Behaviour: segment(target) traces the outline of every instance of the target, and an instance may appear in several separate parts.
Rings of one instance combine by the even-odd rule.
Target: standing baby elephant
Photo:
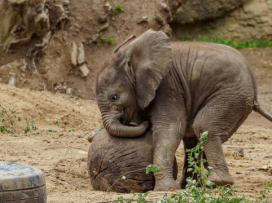
[[[186,178],[192,175],[187,171],[188,165],[187,157],[185,154],[183,174],[179,184],[173,180],[172,169],[175,153],[182,139],[185,150],[195,147],[202,132],[209,131],[208,140],[204,144],[204,157],[213,169],[208,179],[218,185],[234,184],[226,163],[221,145],[230,138],[251,112],[255,110],[272,122],[272,116],[262,109],[258,102],[256,84],[254,77],[249,65],[239,52],[227,46],[217,44],[201,42],[170,42],[167,36],[161,31],[157,32],[150,30],[137,37],[131,37],[114,51],[112,55],[108,57],[98,72],[96,84],[96,97],[102,116],[104,126],[111,135],[123,137],[134,137],[143,135],[151,122],[153,133],[153,160],[155,165],[159,166],[160,171],[154,173],[156,182],[154,191],[185,188]],[[128,125],[135,115],[140,115],[143,122],[137,126]]]

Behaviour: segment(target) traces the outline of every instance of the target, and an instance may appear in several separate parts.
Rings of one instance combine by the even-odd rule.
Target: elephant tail
[[[258,102],[254,102],[254,105],[253,110],[259,113],[264,117],[270,121],[272,122],[272,115],[270,114],[262,108]]]

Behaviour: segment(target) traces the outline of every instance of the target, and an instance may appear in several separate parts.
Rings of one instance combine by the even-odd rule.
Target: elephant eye
[[[111,98],[112,103],[113,102],[117,100],[117,95],[113,95]]]

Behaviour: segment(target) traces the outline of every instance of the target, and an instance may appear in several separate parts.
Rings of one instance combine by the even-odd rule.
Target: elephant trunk
[[[116,118],[109,118],[107,116],[105,116],[104,117],[102,113],[102,117],[104,126],[108,133],[112,135],[112,136],[123,137],[135,137],[143,135],[146,131],[149,126],[149,122],[147,121],[142,122],[140,125],[136,126],[128,126],[121,124],[121,122]],[[104,118],[106,117],[108,118]]]

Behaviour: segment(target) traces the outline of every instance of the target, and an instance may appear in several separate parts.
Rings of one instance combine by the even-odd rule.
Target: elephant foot
[[[181,189],[179,184],[173,179],[168,178],[166,179],[161,180],[157,181],[156,179],[155,184],[154,192],[155,191],[165,191],[176,190]]]
[[[214,183],[215,183],[214,187],[219,186],[229,185],[233,185],[234,183],[234,181],[230,174],[227,172],[226,172],[223,174],[217,173],[216,171],[212,170],[211,171],[211,175],[206,179],[208,180]]]

